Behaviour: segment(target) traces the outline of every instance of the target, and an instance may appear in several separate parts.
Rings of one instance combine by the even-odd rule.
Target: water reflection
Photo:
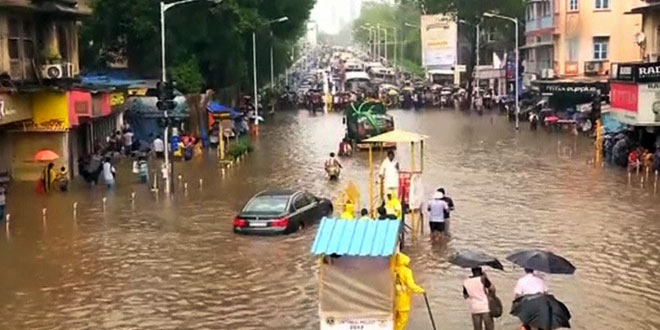
[[[8,207],[12,217],[11,237],[0,234],[0,329],[318,329],[315,262],[308,253],[316,228],[286,237],[253,238],[233,235],[230,219],[252,194],[271,187],[301,187],[323,196],[334,197],[344,183],[352,179],[365,189],[367,159],[365,153],[345,161],[340,184],[325,181],[322,162],[343,135],[340,115],[313,116],[301,111],[280,114],[264,127],[255,152],[243,163],[227,172],[224,181],[213,157],[175,166],[189,186],[187,196],[178,187],[174,199],[155,199],[147,187],[134,184],[129,164],[120,164],[117,190],[107,193],[104,188],[75,187],[67,195],[36,196],[33,184],[12,186]],[[574,328],[653,329],[660,327],[659,268],[660,231],[658,198],[649,184],[642,189],[635,174],[629,187],[623,171],[589,166],[592,141],[563,134],[512,130],[503,118],[467,116],[457,112],[423,112],[393,111],[398,127],[427,134],[424,183],[428,191],[442,185],[456,202],[451,241],[432,245],[426,236],[409,242],[407,248],[418,283],[427,289],[440,329],[469,329],[470,315],[461,295],[461,284],[467,272],[448,264],[449,252],[460,247],[480,249],[502,257],[516,248],[546,247],[569,258],[579,268],[575,276],[548,276],[550,289],[572,309]],[[508,309],[513,285],[522,272],[507,265],[506,271],[489,273]],[[423,301],[416,299],[410,329],[430,328]],[[507,315],[497,323],[498,328],[514,329],[517,322]],[[404,169],[409,163],[406,146],[398,149]],[[73,217],[73,203],[78,201],[77,216]],[[46,220],[42,220],[41,208],[47,208]],[[134,190],[137,196],[133,206],[130,196]],[[102,197],[107,197],[106,211],[102,206]],[[200,191],[198,179],[205,180]]]

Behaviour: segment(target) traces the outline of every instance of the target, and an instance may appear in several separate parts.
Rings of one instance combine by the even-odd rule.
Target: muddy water
[[[248,161],[222,175],[210,157],[176,167],[188,184],[187,195],[178,185],[174,200],[155,199],[143,186],[135,184],[127,163],[120,164],[119,187],[110,193],[100,186],[90,190],[76,182],[71,192],[44,197],[35,194],[33,185],[13,185],[8,201],[12,217],[10,233],[0,235],[0,329],[318,329],[315,272],[315,262],[308,253],[316,228],[286,237],[240,237],[231,232],[231,218],[252,194],[271,187],[300,187],[331,198],[349,178],[366,187],[366,154],[345,161],[342,182],[334,185],[325,181],[321,167],[326,153],[335,149],[341,134],[341,117],[334,115],[312,117],[306,112],[281,113],[262,128],[262,135]],[[660,206],[651,184],[642,188],[636,175],[629,186],[625,174],[618,169],[596,168],[588,164],[591,141],[562,134],[522,131],[516,134],[502,117],[471,117],[455,112],[420,112],[394,111],[398,127],[429,134],[425,160],[425,182],[427,190],[443,185],[457,204],[450,241],[432,245],[426,235],[407,244],[417,280],[428,292],[439,329],[470,329],[470,317],[461,295],[461,282],[468,273],[446,262],[451,251],[461,248],[481,249],[503,257],[514,249],[532,247],[549,248],[571,259],[579,269],[574,276],[547,276],[551,291],[572,309],[574,329],[660,329]],[[515,281],[522,271],[506,263],[506,271],[489,273],[508,310]],[[415,299],[410,329],[431,329],[422,299]],[[511,316],[496,321],[498,328],[513,329],[518,322]],[[407,147],[399,150],[402,166],[408,168]],[[78,217],[72,217],[72,202],[78,201]],[[130,203],[130,191],[137,192],[135,204]],[[105,211],[100,200],[107,196]],[[45,221],[40,213],[47,208]],[[199,178],[205,181],[200,191]]]

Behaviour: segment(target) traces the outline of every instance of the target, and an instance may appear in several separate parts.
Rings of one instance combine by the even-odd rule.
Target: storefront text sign
[[[18,121],[26,120],[32,118],[32,113],[30,103],[27,97],[20,97],[4,94],[0,94],[0,125]]]
[[[638,88],[636,84],[612,83],[611,86],[611,104],[613,108],[624,110],[630,112],[636,113],[638,110]]]

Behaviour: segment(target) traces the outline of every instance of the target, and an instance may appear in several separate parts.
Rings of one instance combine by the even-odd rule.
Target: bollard
[[[154,177],[152,189],[155,190],[159,189],[158,188],[158,174],[156,173],[154,173]]]
[[[221,171],[223,179],[224,178],[226,173],[226,172],[225,168],[222,168]]]
[[[77,216],[77,208],[78,204],[79,203],[75,202],[73,204],[73,218],[75,219]]]
[[[45,208],[43,208],[42,211],[42,215],[45,219],[47,213],[47,209]]]
[[[136,194],[133,190],[133,192],[131,192],[131,203],[133,203],[134,205],[135,201]]]
[[[632,172],[630,171],[628,171],[628,184],[632,184],[631,183]]]
[[[641,176],[640,181],[640,187],[642,188],[644,187],[644,183],[645,179],[644,176]]]
[[[11,215],[9,214],[7,214],[5,218],[5,228],[7,235],[9,235],[10,229],[10,223]]]
[[[203,179],[199,179],[199,186],[200,190],[203,189]]]
[[[184,184],[184,189],[187,193],[188,188],[188,184],[186,181]]]
[[[179,189],[181,188],[183,181],[182,182],[183,178],[183,177],[180,173],[177,178],[178,178],[178,183]]]
[[[106,210],[106,204],[107,198],[105,197],[103,197],[102,202],[102,209],[104,213]]]

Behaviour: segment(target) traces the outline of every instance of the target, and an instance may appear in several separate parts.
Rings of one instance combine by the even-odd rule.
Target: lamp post
[[[160,14],[161,36],[161,65],[162,75],[161,77],[164,84],[167,80],[166,59],[165,18],[165,13],[170,9],[176,6],[203,0],[183,0],[165,4],[162,0],[160,3]],[[167,175],[165,178],[165,193],[169,194],[171,186],[171,169],[169,161],[169,124],[167,108],[164,112],[164,116],[166,124],[164,131],[164,139],[166,147],[165,150],[165,160]],[[219,5],[224,0],[207,0]]]
[[[404,30],[403,32],[401,52],[401,59],[402,61],[405,57],[404,49],[405,49],[407,41],[406,40],[406,35]],[[407,23],[404,23],[404,27],[419,29],[420,27],[421,26],[409,23],[405,22]]]
[[[480,81],[479,77],[480,67],[479,69],[480,63],[480,23],[475,25],[475,24],[470,23],[462,19],[457,20],[462,24],[469,25],[475,27],[476,31],[476,43],[475,47],[476,53],[476,63],[475,67],[476,71],[475,77],[476,75],[476,83],[478,89],[479,87],[479,81]]]
[[[516,110],[515,127],[517,131],[519,128],[519,115],[520,111],[519,102],[519,88],[518,84],[519,74],[519,23],[517,18],[515,18],[487,12],[487,13],[482,14],[486,17],[493,18],[498,18],[510,21],[514,23],[515,27],[515,77],[514,81],[515,85],[515,104]]]
[[[253,44],[253,73],[254,95],[254,99],[255,117],[254,121],[255,127],[259,126],[258,114],[259,112],[258,91],[257,74],[257,61],[256,38],[256,29],[252,34]],[[261,25],[260,27],[272,25],[272,24],[284,22],[288,20],[288,16],[284,16],[274,20],[269,21]],[[273,73],[272,64],[272,44],[271,47],[271,85],[272,83],[272,77]]]

